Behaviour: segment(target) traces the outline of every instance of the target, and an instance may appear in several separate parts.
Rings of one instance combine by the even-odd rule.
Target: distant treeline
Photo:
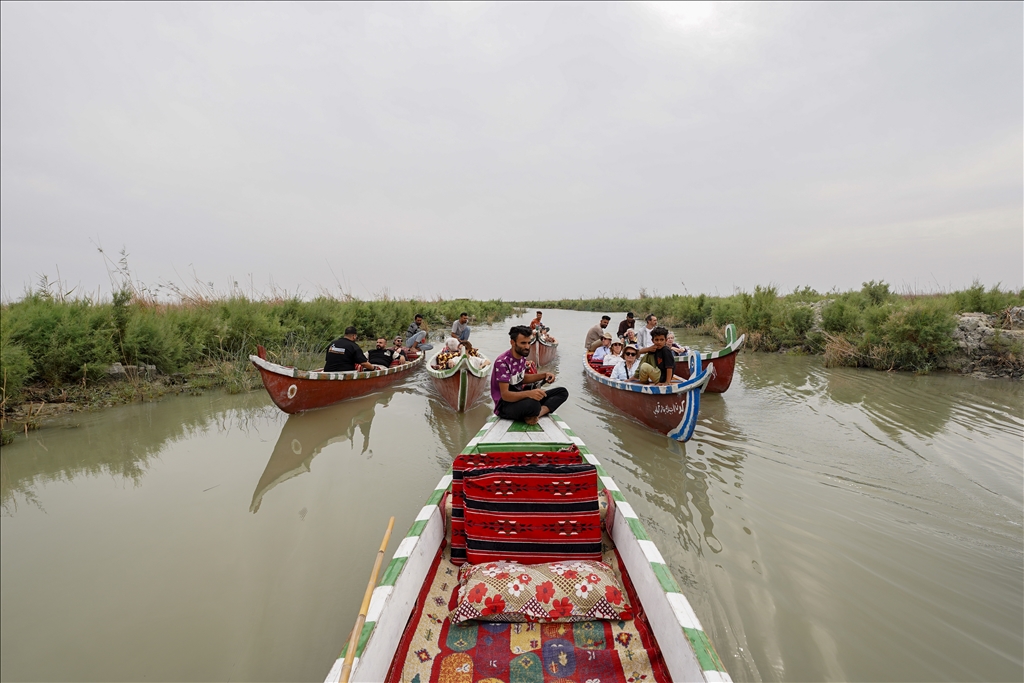
[[[742,292],[730,296],[678,295],[633,298],[617,297],[517,302],[528,309],[565,309],[591,311],[634,311],[640,325],[647,314],[657,315],[659,321],[670,326],[691,327],[712,335],[731,322],[748,337],[747,347],[756,351],[777,351],[784,349],[810,353],[825,353],[827,364],[857,366],[925,372],[942,365],[958,348],[953,338],[959,312],[1001,313],[1012,306],[1024,306],[1024,291],[1004,291],[997,286],[987,290],[978,283],[964,290],[934,295],[910,295],[894,293],[886,282],[869,281],[858,291],[820,293],[808,287],[781,295],[775,286],[757,286],[752,293]],[[1006,352],[1020,357],[1021,349],[1007,347]]]
[[[322,350],[348,326],[355,326],[363,338],[402,335],[417,313],[423,314],[430,327],[447,326],[464,311],[480,322],[504,319],[514,313],[513,305],[498,300],[484,301],[454,300],[448,301],[342,300],[322,296],[307,302],[299,299],[256,300],[241,296],[198,300],[176,304],[161,303],[137,294],[127,287],[115,293],[111,302],[99,302],[88,299],[68,299],[45,290],[30,293],[20,301],[0,306],[0,381],[5,381],[4,397],[16,397],[23,384],[39,382],[54,386],[100,379],[110,364],[155,365],[161,373],[172,373],[215,362],[243,360],[261,344],[278,356],[287,349]]]

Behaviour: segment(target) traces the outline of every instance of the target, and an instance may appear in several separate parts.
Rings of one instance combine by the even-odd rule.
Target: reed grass
[[[953,339],[957,313],[981,312],[1009,320],[1008,308],[1024,305],[1024,290],[1006,291],[997,286],[987,289],[976,282],[965,290],[923,294],[915,291],[894,292],[887,282],[870,280],[857,291],[820,293],[806,286],[783,295],[774,285],[758,286],[751,292],[737,292],[729,296],[690,295],[650,296],[644,291],[636,298],[618,296],[584,299],[518,302],[521,306],[532,309],[556,308],[590,311],[633,311],[641,320],[648,314],[655,314],[663,324],[688,328],[723,339],[722,328],[730,322],[747,335],[747,347],[756,351],[824,354],[827,364],[922,372],[945,366],[958,349]],[[1003,356],[1019,358],[1008,345]]]
[[[0,399],[7,408],[19,402],[23,387],[32,383],[55,387],[94,384],[106,377],[106,369],[115,362],[133,366],[154,365],[160,374],[184,373],[210,385],[221,385],[236,393],[259,386],[259,377],[247,360],[259,344],[287,364],[313,366],[323,363],[323,353],[330,341],[342,335],[346,327],[355,326],[363,339],[402,335],[417,313],[424,315],[428,328],[446,328],[465,310],[476,323],[498,321],[514,313],[513,305],[499,300],[473,301],[464,299],[425,301],[382,299],[364,301],[349,297],[337,298],[323,292],[313,300],[272,295],[255,298],[237,289],[221,295],[197,282],[194,286],[172,288],[173,301],[161,300],[157,294],[129,276],[126,263],[113,269],[120,283],[108,300],[75,295],[58,281],[40,280],[39,286],[19,300],[0,306],[0,374],[5,378]]]

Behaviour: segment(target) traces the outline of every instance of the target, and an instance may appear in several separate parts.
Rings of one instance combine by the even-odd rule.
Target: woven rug
[[[626,621],[598,621],[547,624],[531,623],[491,623],[472,621],[453,626],[446,616],[456,605],[459,567],[450,562],[448,543],[443,544],[432,566],[399,646],[387,680],[391,682],[422,683],[556,683],[667,682],[671,680],[631,583],[622,574],[620,560],[608,536],[604,533],[602,558],[615,572],[629,595],[629,602],[637,608],[634,619]]]

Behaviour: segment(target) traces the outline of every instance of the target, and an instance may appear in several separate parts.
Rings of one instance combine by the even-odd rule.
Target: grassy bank
[[[519,302],[523,307],[600,311],[632,311],[641,319],[651,312],[669,326],[692,327],[712,335],[730,322],[748,336],[748,349],[774,352],[782,350],[825,355],[826,364],[924,372],[935,368],[952,366],[959,349],[954,337],[958,313],[973,312],[1000,315],[1010,307],[1024,305],[1024,290],[1013,292],[995,287],[987,290],[977,283],[969,289],[934,295],[895,294],[887,283],[870,281],[857,291],[821,293],[807,287],[782,295],[774,286],[758,286],[752,293],[742,292],[726,297],[676,295],[661,297],[577,299]],[[1003,361],[1020,365],[1022,357],[1020,342],[1007,341],[1001,352]]]
[[[259,382],[247,359],[259,343],[265,346],[273,359],[290,364],[322,354],[328,343],[352,324],[363,338],[390,337],[403,333],[415,314],[422,313],[431,329],[446,328],[465,310],[477,323],[503,319],[513,313],[513,305],[500,301],[453,301],[340,300],[323,296],[307,302],[299,299],[255,300],[243,296],[189,301],[175,304],[159,303],[125,288],[114,294],[111,301],[70,300],[43,290],[0,308],[0,398],[6,411],[27,400],[43,400],[54,392],[74,393],[82,400],[82,390],[99,392],[97,400],[108,400],[107,367],[118,362],[128,366],[155,366],[159,375],[170,380],[155,383],[164,388],[178,384],[221,385],[244,391]],[[144,393],[155,385],[144,378],[133,378],[119,394]]]

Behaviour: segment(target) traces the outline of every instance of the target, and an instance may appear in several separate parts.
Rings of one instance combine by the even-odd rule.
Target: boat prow
[[[535,336],[531,341],[528,359],[533,361],[539,368],[548,365],[554,361],[558,354],[558,342],[548,342]]]
[[[450,368],[436,368],[436,359],[440,352],[430,359],[427,367],[433,386],[448,405],[458,412],[464,412],[486,397],[489,386],[490,363],[483,367],[478,367],[478,363],[473,362],[475,357],[487,361],[486,356],[472,357],[463,354],[456,365]]]
[[[737,331],[734,324],[728,324],[725,329],[726,343],[724,347],[704,356],[702,360],[711,376],[704,390],[707,393],[723,393],[730,387],[734,374],[738,353],[745,343],[745,335],[737,336]],[[681,368],[680,376],[689,377],[687,369],[689,353],[676,354],[677,367]]]

